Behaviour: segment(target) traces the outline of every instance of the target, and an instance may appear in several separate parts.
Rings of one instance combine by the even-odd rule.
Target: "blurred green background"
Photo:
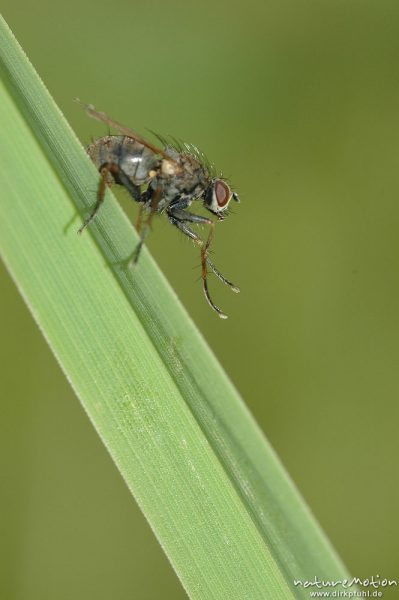
[[[216,230],[215,263],[243,290],[238,297],[212,279],[212,296],[231,318],[221,322],[205,304],[199,281],[199,259],[196,249],[161,218],[156,221],[148,246],[225,367],[352,574],[361,577],[398,577],[399,533],[398,435],[399,283],[399,3],[395,0],[304,0],[249,0],[236,6],[227,1],[192,3],[83,0],[21,2],[2,0],[3,15],[83,143],[106,132],[101,125],[89,119],[71,99],[77,96],[145,134],[147,127],[197,144],[232,181],[243,201]],[[2,386],[1,453],[3,463],[3,543],[1,599],[136,599],[185,598],[179,582],[64,378],[6,272],[2,268],[0,301]],[[137,210],[122,192],[120,200],[132,218]]]

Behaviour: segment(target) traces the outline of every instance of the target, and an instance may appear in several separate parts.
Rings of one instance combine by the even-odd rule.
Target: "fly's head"
[[[231,190],[227,182],[220,178],[211,179],[205,192],[203,201],[205,208],[217,216],[219,220],[223,220],[227,214],[226,211],[232,198],[235,202],[240,202],[238,194]]]

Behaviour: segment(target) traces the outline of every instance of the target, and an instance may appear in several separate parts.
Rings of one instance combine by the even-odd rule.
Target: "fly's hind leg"
[[[81,234],[88,225],[93,221],[97,214],[104,200],[105,192],[107,184],[108,175],[110,171],[110,164],[106,163],[100,170],[101,178],[99,184],[97,196],[97,201],[95,206],[93,210],[85,220],[79,229],[77,234]]]
[[[141,201],[141,195],[139,187],[132,183],[129,178],[116,163],[105,163],[100,169],[100,174],[101,176],[99,184],[96,204],[91,214],[87,217],[78,231],[80,235],[86,227],[92,222],[98,213],[101,206],[104,200],[106,188],[108,184],[108,177],[110,173],[113,177],[116,183],[118,183],[126,188],[134,199],[139,202]]]
[[[183,232],[187,236],[195,242],[201,248],[201,261],[203,288],[206,299],[213,310],[218,314],[220,318],[226,319],[227,316],[212,300],[209,293],[207,278],[207,265],[221,281],[230,287],[233,291],[237,292],[240,290],[234,284],[225,278],[215,266],[208,255],[210,246],[213,238],[214,222],[205,217],[186,212],[181,208],[175,205],[169,208],[168,215],[170,222]],[[185,223],[190,222],[211,225],[211,230],[206,243]]]

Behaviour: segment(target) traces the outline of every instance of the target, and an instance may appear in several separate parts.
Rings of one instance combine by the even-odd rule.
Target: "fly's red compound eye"
[[[228,204],[231,197],[231,192],[229,187],[224,181],[220,180],[216,180],[215,185],[214,192],[215,190],[215,196],[219,209],[224,209]]]
[[[206,192],[204,198],[204,204],[207,209],[217,215],[222,220],[224,212],[226,210],[231,199],[233,197],[230,188],[224,180],[220,179],[213,179]]]

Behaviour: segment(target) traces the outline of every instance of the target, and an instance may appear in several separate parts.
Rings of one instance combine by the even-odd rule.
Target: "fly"
[[[93,221],[103,202],[107,185],[118,184],[125,187],[133,199],[141,204],[136,225],[140,238],[132,259],[135,265],[138,261],[141,249],[150,230],[152,220],[155,214],[165,213],[170,223],[192,240],[200,248],[202,284],[205,296],[210,306],[221,318],[226,319],[227,315],[212,301],[208,287],[208,268],[225,284],[234,292],[239,292],[239,288],[223,276],[214,264],[209,255],[214,235],[215,222],[209,218],[192,213],[187,210],[194,201],[200,200],[206,209],[220,220],[224,219],[231,199],[239,203],[239,198],[222,177],[217,177],[205,157],[195,146],[165,139],[161,136],[157,136],[164,148],[158,148],[131,129],[110,118],[103,112],[98,112],[91,104],[84,104],[77,100],[90,116],[119,131],[121,135],[108,135],[93,141],[87,148],[88,154],[100,173],[100,179],[96,205],[79,230],[80,234]],[[200,224],[209,226],[209,233],[206,241],[202,240],[192,228],[190,224]]]

